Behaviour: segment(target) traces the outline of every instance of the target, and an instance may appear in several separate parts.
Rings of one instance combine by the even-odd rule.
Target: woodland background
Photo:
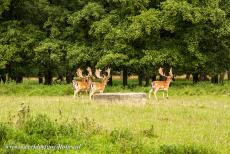
[[[84,69],[88,66],[95,68],[102,68],[111,67],[114,72],[123,71],[123,86],[127,85],[128,75],[133,74],[138,75],[139,85],[145,80],[147,86],[150,80],[156,78],[158,67],[164,67],[167,71],[171,66],[175,75],[187,74],[187,77],[192,74],[194,83],[200,80],[205,80],[211,77],[211,82],[216,83],[222,83],[224,78],[224,73],[228,70],[228,77],[230,80],[230,52],[229,48],[230,44],[229,40],[230,36],[230,0],[0,0],[0,77],[3,82],[13,80],[18,83],[23,82],[23,77],[39,77],[39,83],[51,85],[55,76],[59,79],[70,83],[74,77],[76,68],[80,67]],[[112,79],[110,79],[110,85],[112,85]]]

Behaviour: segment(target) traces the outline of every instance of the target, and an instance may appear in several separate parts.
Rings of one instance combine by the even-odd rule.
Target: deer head
[[[110,76],[111,68],[109,68],[104,72],[107,72],[107,76],[106,77],[110,78]],[[104,76],[105,76],[105,75],[104,74]]]
[[[106,70],[104,71],[107,72],[107,75],[103,75],[103,79],[104,83],[107,83],[108,82],[110,77],[110,73],[111,69],[109,68]]]
[[[84,77],[82,74],[82,70],[79,68],[78,67],[76,74],[77,72],[77,76],[81,78],[85,78]]]
[[[91,77],[92,75],[92,71],[90,67],[87,67],[88,74],[87,77]]]
[[[101,70],[100,69],[96,69],[95,73],[96,77],[100,79],[104,77],[101,77],[100,73],[101,75]]]
[[[159,70],[159,74],[162,76],[166,77],[168,82],[168,80],[172,81],[173,76],[172,72],[172,68],[170,68],[169,76],[166,76],[164,72],[163,74],[163,68],[160,67]]]

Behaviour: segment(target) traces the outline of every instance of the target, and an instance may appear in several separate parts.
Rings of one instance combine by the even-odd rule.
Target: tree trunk
[[[200,80],[203,81],[208,81],[209,80],[206,74],[201,74],[200,76]]]
[[[51,56],[51,51],[52,50],[48,49],[48,53],[49,61],[47,63],[45,75],[45,83],[43,84],[47,85],[51,85],[52,83],[52,72],[51,65],[52,67]]]
[[[124,68],[123,71],[123,86],[127,86],[128,84],[128,73],[127,68]]]
[[[40,84],[44,83],[43,82],[43,77],[41,73],[39,71],[38,76],[39,85]]]
[[[3,74],[1,75],[0,76],[0,83],[2,80],[4,84],[6,81],[6,76],[7,75]]]
[[[141,70],[138,75],[138,85],[141,86],[142,86],[143,78],[143,74]]]
[[[38,80],[39,78],[39,84],[43,84],[43,77],[41,76],[39,76]]]
[[[228,73],[228,80],[230,80],[230,70],[226,73]]]
[[[152,81],[156,81],[156,75],[154,75],[151,77]]]
[[[225,72],[221,72],[223,73],[220,73],[219,82],[221,84],[223,84],[224,80]]]
[[[113,85],[112,76],[111,74],[108,82],[108,85],[111,86]]]
[[[7,82],[9,82],[13,80],[14,78],[12,72],[13,72],[12,69],[11,64],[7,64],[9,65],[6,65],[7,78]]]
[[[16,83],[22,83],[23,81],[23,76],[19,74],[17,75],[15,81],[16,79]]]
[[[217,85],[218,81],[218,75],[215,75],[211,77],[211,83],[216,83]]]
[[[52,83],[52,72],[49,68],[49,71],[48,69],[45,75],[45,83],[43,84],[47,85],[51,85]]]
[[[187,73],[186,76],[186,80],[190,80],[190,73]]]
[[[71,83],[74,77],[74,76],[71,71],[67,71],[66,78],[66,83],[69,84]]]
[[[199,80],[199,74],[198,73],[194,73],[193,76],[193,84],[198,82]]]
[[[64,78],[62,74],[60,75],[59,75],[57,79],[61,81],[62,83],[64,79],[62,78]]]
[[[146,87],[149,86],[150,79],[151,78],[147,75],[145,79],[145,85]]]
[[[5,69],[0,69],[0,84],[2,80],[3,83],[7,82],[6,81],[6,74]]]

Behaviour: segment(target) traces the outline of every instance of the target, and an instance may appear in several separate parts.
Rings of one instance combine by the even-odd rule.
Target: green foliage
[[[230,68],[229,61],[230,61],[229,38],[230,26],[229,9],[230,3],[226,0],[205,0],[201,1],[195,0],[157,0],[153,1],[147,0],[110,0],[104,1],[98,0],[94,1],[70,0],[63,1],[45,0],[17,0],[19,1],[1,0],[0,6],[0,69],[4,69],[5,73],[9,75],[9,78],[17,82],[21,82],[23,76],[45,76],[46,79],[45,84],[52,76],[67,77],[70,81],[77,67],[103,67],[110,66],[114,70],[127,69],[129,73],[134,73],[147,78],[156,73],[158,68],[163,65],[166,69],[173,67],[181,73],[204,73],[212,76],[222,73]],[[53,83],[50,79],[49,84]]]
[[[162,154],[185,154],[183,153],[190,154],[201,154],[205,153],[210,154],[214,154],[215,152],[211,150],[201,147],[194,145],[190,146],[184,145],[164,145],[160,146],[160,148],[159,153]]]
[[[0,3],[0,18],[2,14],[2,13],[7,10],[9,10],[10,0],[2,0]]]
[[[47,116],[42,115],[38,115],[38,116],[30,118],[31,119],[27,119],[29,120],[25,122],[24,127],[25,133],[29,134],[30,135],[38,135],[43,138],[48,139],[55,136],[56,134],[56,128],[53,122],[50,121]]]
[[[81,11],[77,12],[76,12],[71,16],[69,18],[69,22],[75,26],[77,26],[82,22],[88,22],[89,25],[93,20],[97,20],[101,18],[100,17],[104,14],[104,10],[101,5],[100,5],[97,3],[89,2]]]
[[[0,124],[0,147],[6,143],[8,141],[9,137],[9,129],[5,124],[1,123]]]
[[[107,66],[112,67],[110,66],[115,67],[121,67],[125,65],[125,61],[129,60],[128,59],[128,57],[126,55],[117,53],[113,54],[112,53],[110,54],[106,54],[105,56],[101,57],[100,61],[98,62],[96,67],[102,68]]]
[[[144,143],[142,136],[137,136],[131,133],[128,129],[122,130],[115,129],[111,131],[105,130],[101,128],[99,132],[94,131],[92,123],[87,120],[83,120],[82,123],[62,124],[55,123],[50,120],[47,116],[43,115],[38,115],[33,118],[29,118],[21,127],[25,129],[20,130],[16,126],[11,133],[11,137],[7,137],[10,130],[5,127],[2,123],[0,128],[1,138],[1,145],[9,145],[13,146],[15,145],[20,146],[37,145],[49,146],[47,145],[55,146],[59,145],[78,146],[78,152],[87,152],[101,153],[107,151],[107,152],[126,153],[155,153],[157,154],[172,153],[170,154],[179,153],[197,154],[206,153],[211,154],[216,152],[212,149],[209,149],[205,147],[197,145],[161,144],[157,144],[149,142]],[[41,149],[29,149],[25,151],[22,149],[16,151],[17,153],[22,153],[39,152]],[[5,149],[1,148],[0,151],[3,153],[12,152],[17,149]],[[67,149],[57,150],[59,149],[52,149],[52,154],[53,153],[58,153],[62,152]],[[85,135],[86,129],[92,135]],[[50,151],[51,149],[42,149],[43,153],[45,151]],[[68,153],[75,152],[68,148]],[[97,148],[98,145],[101,148]]]
[[[131,133],[126,129],[124,130],[119,130],[121,131],[114,129],[116,130],[113,130],[110,134],[110,139],[112,143],[121,142],[123,140],[132,141],[133,137]]]
[[[57,63],[60,62],[60,61],[62,54],[60,50],[60,41],[52,39],[47,39],[43,41],[35,48],[36,60],[40,62],[43,67],[47,68],[51,67],[55,67],[55,64],[58,65]]]
[[[68,53],[67,57],[69,60],[69,66],[73,66],[76,65],[85,67],[93,65],[93,64],[96,60],[94,59],[97,59],[99,55],[97,52],[97,54],[89,47],[85,44],[74,44],[76,45],[72,45],[68,47],[67,52]]]
[[[158,137],[155,132],[154,127],[152,124],[150,128],[143,131],[144,136],[151,138],[152,137]]]

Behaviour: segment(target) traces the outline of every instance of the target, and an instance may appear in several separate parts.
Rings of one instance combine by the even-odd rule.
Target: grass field
[[[162,93],[158,93],[159,102],[156,102],[153,97],[144,104],[126,103],[106,103],[89,101],[88,96],[84,94],[75,99],[73,99],[70,85],[55,85],[51,87],[33,84],[14,85],[16,84],[1,85],[0,90],[0,116],[0,120],[2,124],[0,128],[0,134],[6,134],[1,140],[2,149],[1,153],[17,153],[38,153],[42,152],[49,153],[73,153],[77,152],[82,153],[221,153],[226,154],[230,153],[230,100],[229,93],[230,88],[229,83],[222,85],[215,85],[204,83],[193,85],[187,82],[179,81],[174,83],[170,89],[170,98],[164,101],[162,98]],[[11,145],[32,145],[43,144],[54,145],[58,144],[71,145],[83,145],[77,150],[18,150],[20,151],[4,149],[4,145]],[[142,91],[147,92],[150,88],[131,86],[125,89],[117,85],[113,88],[108,87],[105,91]],[[42,119],[41,114],[47,116],[39,123],[39,118]],[[50,132],[51,136],[47,137],[43,132]],[[28,126],[32,128],[28,132]],[[62,127],[65,126],[63,132]],[[35,120],[32,119],[35,115]],[[13,89],[16,91],[9,91]]]

